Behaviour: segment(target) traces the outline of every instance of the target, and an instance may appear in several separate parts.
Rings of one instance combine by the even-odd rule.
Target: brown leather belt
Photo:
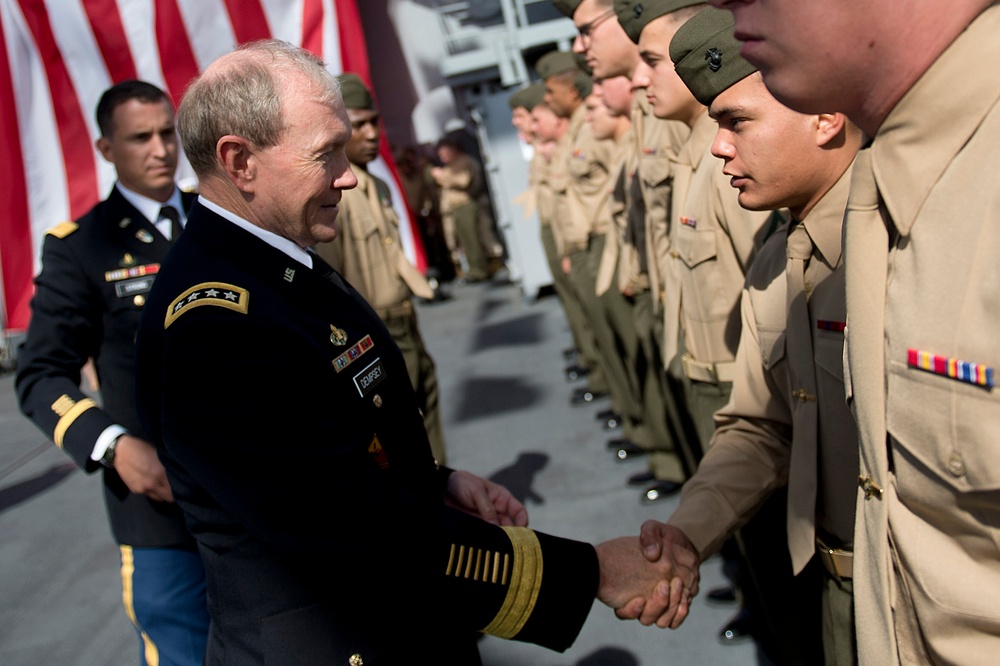
[[[816,542],[818,555],[826,571],[834,578],[838,580],[851,580],[853,573],[853,552],[845,549],[836,549],[828,547],[821,539],[817,538]]]

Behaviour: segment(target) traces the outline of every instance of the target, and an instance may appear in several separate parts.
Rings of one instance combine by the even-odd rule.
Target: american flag
[[[38,272],[40,247],[45,230],[62,221],[79,217],[109,192],[115,178],[113,166],[103,160],[94,145],[99,133],[93,113],[102,91],[119,81],[138,77],[162,87],[177,105],[189,81],[214,59],[243,43],[263,38],[278,38],[303,47],[320,56],[334,74],[350,70],[371,84],[368,56],[356,0],[0,0],[0,127],[4,143],[0,155],[0,211],[4,217],[0,223],[0,332],[27,328],[33,276]],[[382,157],[371,168],[389,182],[402,219],[411,221],[400,229],[409,258],[423,271],[423,252],[404,201],[387,143],[383,140]],[[183,159],[177,177],[182,184],[196,185],[190,168]]]

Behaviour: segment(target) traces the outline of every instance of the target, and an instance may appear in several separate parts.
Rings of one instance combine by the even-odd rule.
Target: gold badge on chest
[[[330,340],[335,346],[345,346],[348,340],[348,337],[345,331],[336,327],[331,324],[330,327],[331,331]]]

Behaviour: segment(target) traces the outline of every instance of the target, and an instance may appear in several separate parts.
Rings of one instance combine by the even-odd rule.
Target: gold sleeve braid
[[[540,543],[532,530],[521,527],[503,527],[513,546],[513,569],[504,603],[492,621],[483,629],[484,633],[507,639],[513,638],[519,633],[533,613],[542,579],[543,562]]]

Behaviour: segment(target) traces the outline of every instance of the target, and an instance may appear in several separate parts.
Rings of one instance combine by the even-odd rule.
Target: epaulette
[[[54,236],[60,239],[64,239],[65,238],[77,230],[80,226],[75,222],[69,221],[65,221],[47,230],[44,234]]]
[[[165,318],[164,327],[166,329],[183,314],[199,306],[214,306],[229,309],[242,314],[248,314],[248,306],[249,294],[248,290],[227,283],[215,282],[206,282],[194,286],[179,295],[168,307]]]

